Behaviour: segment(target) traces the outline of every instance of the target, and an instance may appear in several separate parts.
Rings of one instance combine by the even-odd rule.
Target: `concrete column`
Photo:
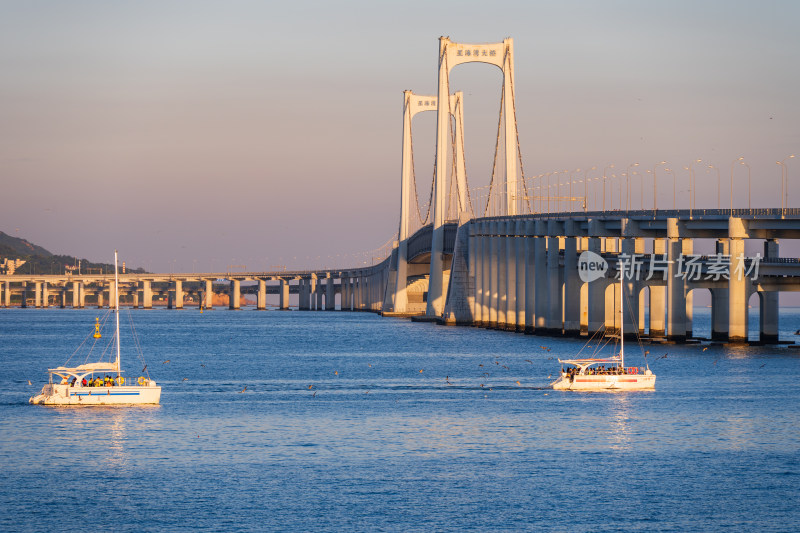
[[[288,280],[281,278],[280,281],[280,310],[288,310],[289,308],[290,285]]]
[[[230,280],[229,299],[229,310],[236,310],[240,309],[241,295],[240,284],[240,280],[233,279],[235,280]]]
[[[5,291],[4,293],[5,286],[7,282],[0,282],[0,307],[6,307],[5,304],[5,298],[4,300]]]
[[[108,297],[108,307],[113,308],[115,304],[116,300],[115,285],[113,281],[109,281],[107,285]]]
[[[35,307],[37,308],[41,308],[42,307],[41,300],[42,295],[41,288],[41,282],[34,282]]]
[[[80,308],[80,283],[76,281],[72,281],[72,308]]]
[[[175,288],[174,305],[176,309],[183,309],[184,305],[184,292],[182,286],[182,280],[175,280]]]
[[[575,232],[572,220],[565,221],[565,232],[567,235],[564,241],[564,265],[563,269],[564,285],[564,334],[570,336],[580,336],[580,307],[581,281],[579,276],[578,267],[577,238],[573,236]]]
[[[213,308],[213,280],[205,280],[204,303],[204,308],[209,310]]]
[[[621,302],[622,316],[625,334],[630,337],[635,338],[638,327],[639,309],[638,286],[635,273],[627,272],[633,276],[626,277],[622,281],[624,285],[623,289],[624,297]],[[633,257],[636,252],[636,246],[635,239],[630,237],[622,238],[620,244],[621,252]],[[626,223],[629,223],[628,219],[623,219],[623,229]]]
[[[730,248],[729,287],[729,342],[738,343],[748,342],[748,306],[749,294],[747,281],[743,274],[745,270],[744,264],[745,242],[743,238],[737,238],[732,235],[729,244]],[[730,218],[730,223],[741,223],[741,219]]]
[[[468,265],[469,277],[473,280],[474,296],[473,305],[471,310],[473,319],[473,325],[478,325],[481,321],[481,303],[480,305],[482,287],[481,268],[482,264],[479,258],[481,242],[478,232],[479,224],[472,221],[469,225],[468,252]]]
[[[43,283],[42,281],[42,307],[44,308],[48,308],[49,306],[49,286],[48,282],[44,281]]]
[[[517,322],[517,270],[515,224],[514,220],[505,222],[505,245],[506,255],[505,259],[506,267],[506,286],[505,290],[506,300],[506,314],[505,329],[512,331],[516,330]]]
[[[28,288],[28,283],[26,282],[22,282],[21,287],[22,288],[21,293],[21,302],[20,307],[23,308],[27,308]]]
[[[329,311],[335,310],[335,290],[334,279],[329,273],[326,281],[325,304],[325,309]]]
[[[86,290],[85,286],[83,282],[82,281],[79,285],[79,302],[80,308],[85,308],[86,300]]]
[[[507,236],[506,221],[499,221],[496,226],[497,256],[497,321],[496,328],[501,329],[506,329],[507,325],[508,297],[508,259],[507,250],[508,244],[506,234]]]
[[[481,321],[478,325],[485,327],[490,327],[491,321],[491,312],[492,286],[491,282],[492,276],[492,263],[491,256],[492,250],[490,232],[491,234],[491,223],[484,220],[481,224],[481,254],[480,259],[482,263],[481,271],[482,283],[481,306]]]
[[[588,335],[591,336],[604,330],[605,326],[605,308],[606,306],[605,293],[607,285],[605,278],[601,278],[588,283],[587,294],[588,308],[587,327]],[[600,255],[603,238],[591,237],[588,240],[587,249]]]
[[[142,304],[144,309],[152,309],[152,288],[151,281],[147,280],[142,280],[142,297],[143,301]]]
[[[133,299],[133,308],[137,308],[137,310],[140,306],[139,291],[138,291],[136,286],[135,285],[132,289]]]
[[[550,221],[547,240],[547,305],[546,328],[549,335],[561,335],[563,330],[562,295],[563,288],[560,279],[560,238],[554,235],[558,232],[557,225],[554,221]]]
[[[525,332],[525,306],[526,302],[525,297],[526,275],[525,270],[525,244],[526,240],[525,233],[525,223],[520,220],[516,220],[514,228],[515,236],[513,240],[514,244],[514,256],[516,269],[515,285],[516,289],[515,298],[516,305],[515,309],[516,313],[516,319],[515,330],[521,332]]]
[[[257,307],[257,310],[266,310],[266,279],[258,279]]]
[[[690,339],[693,335],[693,328],[692,324],[693,320],[693,294],[687,286],[685,295],[686,303],[686,337]],[[681,251],[684,257],[686,257],[693,254],[693,239],[685,238],[681,240]]]
[[[490,328],[497,327],[498,321],[498,306],[499,302],[498,283],[498,270],[499,244],[497,238],[497,222],[493,221],[489,223],[489,281],[490,285],[488,306],[489,322],[485,325]]]
[[[711,340],[728,341],[728,336],[729,306],[728,287],[723,288],[711,288]],[[726,255],[730,254],[728,239],[718,239],[715,246],[717,254]]]
[[[308,280],[307,291],[308,289],[308,304],[309,310],[318,310],[317,301],[317,289],[318,281],[315,275],[311,275],[313,276]]]
[[[341,290],[340,298],[341,304],[340,308],[342,311],[346,311],[350,310],[348,297],[349,287],[349,276],[346,274],[342,274],[340,281],[340,292]]]
[[[316,297],[315,310],[321,311],[323,308],[323,299],[324,287],[322,283],[318,283],[316,293]],[[374,302],[374,294],[371,294],[372,299],[370,303]]]
[[[761,343],[777,343],[779,339],[779,292],[759,292],[760,310],[759,316],[760,324],[759,333],[760,331],[759,339]],[[764,242],[764,250],[763,257],[766,259],[779,257],[779,244],[777,240],[773,239],[769,239]]]
[[[96,294],[97,294],[97,307],[101,309],[104,307],[104,299],[102,287],[99,287]]]
[[[548,276],[547,247],[547,222],[542,220],[537,220],[535,223],[534,263],[535,277],[535,320],[534,326],[537,334],[546,334],[548,310],[548,298],[549,292],[547,274]]]
[[[682,251],[679,232],[679,220],[675,218],[667,218],[667,254],[669,262],[666,294],[667,298],[667,338],[677,342],[684,342],[686,338],[686,316],[685,281],[681,276],[676,277],[679,265],[678,261]]]
[[[536,286],[535,255],[535,221],[526,221],[525,226],[524,249],[525,277],[525,309],[524,313],[525,331],[526,334],[532,334],[535,329],[535,322],[536,310],[535,306]]]
[[[665,320],[666,290],[666,286],[660,285],[649,285],[649,335],[651,338],[656,337],[664,337],[666,333]],[[666,239],[654,239],[653,244],[653,252],[660,260],[666,253]]]

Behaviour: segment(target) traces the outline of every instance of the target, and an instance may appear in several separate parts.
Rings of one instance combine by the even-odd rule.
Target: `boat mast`
[[[620,269],[620,335],[620,351],[621,367],[624,368],[624,297],[623,293],[624,281],[624,277]]]
[[[118,254],[116,249],[115,252],[115,264],[114,262],[115,270],[115,304],[116,326],[116,365],[115,363],[118,378],[120,374],[120,337],[119,314],[119,299],[118,276]]]

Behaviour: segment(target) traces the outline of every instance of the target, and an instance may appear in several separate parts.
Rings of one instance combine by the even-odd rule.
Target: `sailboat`
[[[624,314],[620,319],[619,353],[607,358],[595,358],[557,359],[563,365],[569,365],[566,370],[562,369],[561,376],[551,385],[554,390],[608,391],[646,390],[655,388],[656,375],[650,370],[646,362],[645,368],[633,367],[625,367],[624,338]],[[620,315],[624,305],[623,292],[624,282],[620,278]]]
[[[71,405],[82,406],[148,404],[160,404],[161,387],[147,375],[129,380],[122,375],[121,362],[119,311],[118,253],[115,249],[115,304],[114,308],[115,322],[115,360],[108,362],[102,361],[82,364],[75,367],[62,366],[48,369],[49,382],[44,385],[40,393],[30,398],[28,403],[46,405]],[[95,323],[93,336],[96,340],[101,337],[99,319]]]

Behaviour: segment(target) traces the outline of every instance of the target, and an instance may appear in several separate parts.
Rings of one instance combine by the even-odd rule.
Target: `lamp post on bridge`
[[[638,167],[640,163],[636,162],[635,163],[629,164],[627,170],[628,177],[630,175],[632,166],[633,167]],[[630,190],[628,190],[627,197],[627,209],[630,209]]]
[[[744,157],[741,157],[732,161],[731,162],[731,216],[733,216],[733,167],[737,162],[741,165],[747,165],[748,170],[751,166],[744,162]],[[748,171],[747,184],[747,204],[748,210],[750,207],[750,175]]]
[[[653,195],[654,201],[654,208],[653,206],[654,213],[654,217],[657,210],[657,186],[656,171],[657,167],[661,165],[666,164],[666,161],[662,161],[654,165],[653,172],[653,179],[654,191]]]
[[[675,173],[672,169],[668,168],[664,168],[665,172],[670,173],[673,175],[673,211],[676,210],[676,175]]]
[[[721,188],[720,183],[721,185],[720,173],[719,168],[714,166],[713,164],[709,164],[707,168],[716,170],[718,181],[717,179],[718,189],[718,209],[721,209]]]
[[[687,166],[682,167],[684,170],[688,170],[689,174],[689,182],[690,204],[690,218],[692,218],[692,213],[694,208],[695,202],[695,197],[694,195],[696,190],[695,183],[695,176],[693,166],[694,163],[702,162],[701,158],[693,161]]]
[[[608,169],[612,169],[614,168],[614,164],[610,164],[605,167],[604,166],[603,175],[603,192],[602,207],[602,211],[605,211],[605,198],[606,194],[605,192],[605,188],[606,178],[607,180],[606,172]]]
[[[776,161],[776,165],[777,164],[781,166],[781,208],[782,216],[785,216],[785,211],[788,207],[788,169],[785,164],[787,160],[796,157],[793,153],[782,161]]]
[[[591,168],[584,171],[584,201],[585,211],[588,210],[588,172],[597,168],[596,166],[592,166]]]

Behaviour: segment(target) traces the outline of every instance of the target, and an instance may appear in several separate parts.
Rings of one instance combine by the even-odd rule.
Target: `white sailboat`
[[[115,249],[115,302],[114,311],[116,323],[115,336],[115,348],[116,356],[114,361],[86,363],[75,367],[64,366],[48,369],[49,383],[44,385],[40,393],[30,398],[28,403],[47,405],[73,405],[84,406],[107,405],[159,404],[161,389],[148,375],[129,380],[122,375],[120,353],[119,298],[117,253]],[[95,324],[95,339],[100,338],[100,323]]]
[[[620,283],[620,344],[619,353],[609,358],[595,358],[557,359],[563,365],[569,365],[566,370],[562,369],[560,378],[552,384],[553,389],[562,390],[599,391],[646,390],[655,388],[656,375],[650,370],[646,362],[645,368],[633,367],[625,367],[624,340],[624,316],[621,311],[624,305],[623,291],[624,283],[621,278]]]

